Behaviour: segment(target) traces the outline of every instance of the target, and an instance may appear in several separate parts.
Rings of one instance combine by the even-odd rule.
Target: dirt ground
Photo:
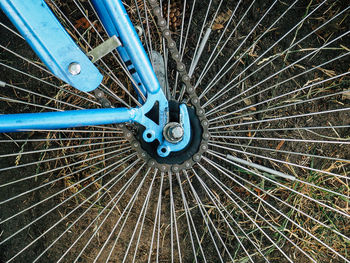
[[[24,155],[17,155],[0,158],[0,169],[17,164],[23,164],[96,149],[95,153],[23,167],[1,172],[0,184],[42,173],[50,169],[81,161],[79,165],[56,170],[43,176],[33,178],[0,190],[0,201],[60,178],[69,173],[76,173],[67,179],[59,180],[50,186],[11,201],[9,205],[1,205],[0,217],[4,219],[64,189],[60,194],[1,225],[1,240],[32,222],[31,226],[12,238],[0,247],[0,261],[6,261],[42,234],[56,222],[62,220],[58,225],[22,253],[14,262],[31,262],[47,247],[53,243],[52,248],[40,258],[39,262],[57,262],[63,253],[68,252],[63,262],[73,262],[86,243],[91,240],[77,262],[92,262],[106,239],[111,238],[98,262],[105,262],[116,241],[115,252],[108,262],[122,262],[125,252],[130,245],[129,257],[125,261],[130,263],[137,243],[129,243],[131,235],[139,235],[140,218],[150,186],[154,189],[149,196],[148,210],[143,220],[142,238],[138,247],[136,262],[156,261],[157,248],[156,243],[159,242],[160,255],[159,262],[170,262],[171,246],[171,198],[173,198],[180,241],[178,245],[181,249],[182,262],[194,262],[187,220],[183,209],[182,188],[185,193],[198,234],[209,262],[218,262],[215,247],[186,178],[181,176],[181,187],[175,176],[157,173],[153,182],[153,172],[147,174],[147,167],[142,165],[142,161],[132,164],[137,159],[128,152],[110,159],[103,157],[96,159],[101,162],[80,173],[76,171],[95,163],[84,160],[113,150],[99,151],[100,145],[69,149],[70,146],[78,146],[79,142],[58,141],[50,144],[31,142],[18,145],[14,143],[1,145],[0,155],[42,149],[47,152]],[[318,79],[324,79],[349,70],[350,60],[348,56],[261,93],[257,92],[302,73],[306,70],[334,58],[334,53],[343,54],[344,50],[322,50],[308,60],[300,62],[251,90],[249,88],[296,61],[331,37],[339,35],[349,30],[349,12],[298,46],[287,55],[277,56],[273,62],[257,72],[258,66],[248,67],[254,60],[283,36],[296,21],[300,21],[307,13],[309,3],[311,11],[320,1],[299,1],[268,34],[251,49],[248,55],[241,57],[235,67],[203,99],[203,104],[217,93],[219,88],[227,84],[240,72],[246,71],[238,80],[254,74],[221,98],[220,102],[213,102],[207,110],[213,109],[219,104],[247,90],[244,94],[248,98],[218,113],[214,117],[246,107],[233,121],[218,121],[216,125],[236,124],[237,132],[229,135],[251,137],[244,140],[228,139],[224,142],[242,144],[241,151],[253,154],[244,156],[255,162],[289,174],[293,173],[310,182],[320,181],[320,185],[341,192],[342,183],[327,180],[302,168],[297,168],[257,157],[261,155],[336,173],[348,174],[349,165],[333,167],[334,161],[309,158],[308,153],[350,160],[350,149],[346,145],[318,144],[285,141],[286,138],[301,138],[308,140],[339,137],[347,139],[350,129],[324,129],[316,135],[305,130],[271,131],[267,129],[336,125],[350,125],[350,110],[335,113],[254,123],[256,121],[350,107],[350,97],[340,95],[269,111],[263,110],[349,89],[350,78],[346,77],[300,92],[293,97],[283,98],[249,108],[249,106],[301,87]],[[243,43],[242,50],[246,50],[289,6],[281,0],[248,38],[246,44],[242,42],[273,2],[258,0],[219,56],[218,61],[201,82],[197,91],[202,91],[222,67],[228,56]],[[294,240],[300,247],[314,256],[318,262],[341,262],[322,246],[314,245],[304,233],[291,224],[282,220],[276,212],[261,207],[259,200],[236,183],[224,177],[213,168],[212,173],[260,213],[284,226],[297,236]],[[289,35],[264,56],[270,59],[281,52],[306,35],[346,7],[346,1],[329,1],[295,32]],[[217,162],[225,168],[234,171],[290,204],[300,207],[322,222],[333,215],[321,209],[305,199],[292,194],[267,181],[260,183],[255,176],[222,161]],[[198,37],[208,6],[198,5],[183,60],[187,66],[191,63]],[[231,251],[237,251],[235,257],[243,262],[245,253],[229,232],[218,212],[208,207],[211,218]],[[27,45],[0,26],[0,43],[33,60],[39,62]],[[42,92],[48,86],[0,67],[0,80],[30,87],[34,85],[34,91]],[[208,180],[208,185],[217,192],[217,196],[229,209],[245,230],[255,232],[256,228],[247,222],[237,207],[221,193],[217,186]],[[215,29],[192,79],[197,80],[223,29]],[[28,133],[11,135],[11,139],[70,138],[71,134],[63,133]],[[33,108],[1,101],[0,106],[1,113],[30,112]],[[308,262],[307,258],[287,242],[280,241],[279,245],[297,262]],[[83,18],[71,1],[64,2],[58,1],[64,11],[76,22]],[[193,186],[197,191],[198,197],[204,204],[213,205],[198,181],[190,174]],[[56,83],[55,79],[23,62],[16,66]],[[333,218],[342,233],[349,236],[348,218]],[[274,249],[266,248],[266,253],[271,262],[284,262],[280,253]],[[115,164],[116,168],[99,180],[94,181],[98,176],[88,177],[97,171]],[[329,203],[343,208],[345,201],[327,195],[319,197]],[[0,92],[0,96],[25,98],[25,93],[5,89]],[[0,50],[0,62],[16,63],[12,54]],[[224,1],[220,16],[225,17],[236,1]],[[265,249],[266,238],[260,233],[252,234],[261,249]],[[263,197],[282,211],[289,211],[287,207],[261,193]],[[142,181],[144,185],[131,209],[129,202]],[[113,146],[114,134],[106,132],[104,147]],[[245,1],[237,10],[237,19],[248,9],[250,1]],[[334,248],[343,254],[350,247],[338,245],[339,240],[334,236]],[[169,61],[169,82],[173,84],[176,74],[173,65]],[[303,216],[295,215],[295,220],[305,220],[305,229],[316,227]],[[336,48],[341,44],[349,48],[350,41],[348,36],[331,46]],[[116,194],[123,191],[135,174],[137,175],[120,199],[113,199]],[[47,211],[62,203],[60,207],[36,222],[34,220]],[[154,228],[158,228],[158,240],[150,250]],[[112,150],[122,149],[128,142],[119,134],[117,139],[124,140]],[[212,130],[216,135],[231,132],[232,128]],[[80,101],[60,93],[61,98],[82,105]],[[175,26],[173,36],[178,41],[180,37],[180,28]],[[56,244],[52,242],[69,227],[69,231]],[[64,152],[49,150],[63,145],[69,147]],[[103,141],[90,139],[81,135],[85,144]],[[44,94],[54,97],[59,93],[52,88]],[[9,21],[0,12],[0,22],[10,26]],[[266,151],[261,148],[281,149],[287,153]],[[85,182],[70,189],[66,188],[85,178]],[[309,190],[292,184],[287,185],[304,192]],[[130,170],[123,178],[117,174],[124,169]],[[253,140],[254,136],[280,140]],[[130,160],[121,164],[116,161],[129,156]],[[201,178],[205,177],[200,167],[195,168]],[[267,230],[275,239],[281,241],[274,231]],[[231,152],[216,147],[212,148],[226,154]],[[291,155],[286,152],[300,152],[305,156]],[[156,218],[158,204],[161,211],[161,218]],[[254,247],[244,240],[249,250],[254,252]],[[9,139],[8,135],[1,133],[0,140]],[[108,214],[102,229],[97,227]],[[28,101],[43,104],[47,101],[35,101],[28,97]],[[102,133],[91,133],[90,137],[100,137]],[[223,252],[224,261],[229,262],[228,254]],[[67,106],[54,104],[59,108],[71,109]],[[235,62],[243,52],[239,51],[235,56]],[[209,170],[211,166],[204,162],[200,162]],[[159,37],[158,32],[152,31],[153,37]],[[113,180],[118,182],[108,191]],[[198,262],[205,261],[197,253]],[[257,254],[253,262],[261,262]],[[206,158],[218,161],[207,153]],[[218,250],[223,251],[223,247],[217,242]],[[311,196],[318,196],[319,192],[315,191]],[[71,250],[66,250],[77,240]],[[132,10],[133,2],[127,2]],[[173,189],[170,195],[170,181]],[[83,213],[91,206],[89,213]],[[231,34],[230,29],[224,36]],[[253,124],[245,125],[248,120]],[[180,255],[176,252],[175,259]],[[82,3],[88,9],[87,3]]]

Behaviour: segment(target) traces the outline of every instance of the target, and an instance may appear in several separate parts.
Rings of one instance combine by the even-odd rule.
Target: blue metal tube
[[[102,5],[101,9],[104,9],[109,15],[109,19],[105,20],[108,23],[112,22],[118,33],[123,45],[143,84],[148,92],[153,94],[157,93],[160,88],[160,85],[151,65],[150,61],[135,30],[123,5],[121,0],[102,0],[98,1],[93,1],[96,6]]]
[[[82,91],[88,92],[93,90],[99,86],[103,78],[99,71],[79,48],[64,29],[45,2],[44,0],[0,0],[0,7],[4,12],[40,58],[50,70],[54,74],[61,79],[72,86]],[[80,71],[73,75],[69,70],[69,65],[76,64],[80,66]]]
[[[137,110],[133,109],[119,108],[108,108],[106,109],[73,110],[71,111],[54,112],[34,113],[14,114],[0,115],[0,132],[13,132],[30,130],[70,128],[93,125],[102,125],[118,123],[131,121],[135,116]]]
[[[92,0],[92,3],[101,21],[107,32],[110,37],[115,35],[115,36],[119,37],[119,34],[104,5],[101,0]],[[127,67],[136,83],[143,94],[143,95],[147,96],[146,90],[145,89],[138,74],[134,69],[134,68],[133,64],[130,64],[131,60],[123,46],[119,46],[121,47],[117,47],[118,52],[123,61],[125,62]]]

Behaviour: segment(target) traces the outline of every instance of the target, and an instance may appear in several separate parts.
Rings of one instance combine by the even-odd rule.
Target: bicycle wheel
[[[174,160],[158,158],[152,151],[155,145],[139,144],[144,154],[139,154],[126,135],[129,131],[136,140],[142,127],[129,124],[123,127],[114,125],[1,134],[0,163],[1,245],[0,259],[5,262],[349,262],[350,233],[349,140],[350,123],[349,56],[349,7],[346,1],[210,0],[165,0],[158,3],[171,33],[209,124],[208,149],[204,149],[200,160],[188,152],[182,152]],[[102,107],[92,94],[77,91],[56,78],[46,69],[2,13],[1,16],[0,63],[1,68],[0,113],[40,112]],[[126,0],[125,6],[133,23],[140,29],[140,38],[153,63],[164,64],[166,71],[157,74],[168,99],[175,105],[184,102],[191,106],[191,99],[187,92],[150,4],[144,0]],[[109,38],[89,0],[72,1],[46,0],[48,4],[77,44],[86,52]],[[95,64],[105,76],[101,88],[113,106],[137,107],[140,103],[127,70],[115,51]],[[149,156],[161,165],[181,164],[191,159],[190,166],[177,172],[163,171],[149,162]],[[193,139],[203,140],[201,132],[193,134]],[[194,110],[193,119],[199,113]]]

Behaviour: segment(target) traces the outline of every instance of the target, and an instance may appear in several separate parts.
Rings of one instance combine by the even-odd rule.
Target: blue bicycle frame
[[[123,45],[116,48],[129,69],[134,69],[132,75],[140,90],[147,99],[142,107],[129,109],[124,108],[93,109],[56,112],[0,115],[0,132],[14,132],[30,130],[71,128],[83,126],[112,124],[126,122],[137,122],[145,127],[143,138],[146,142],[159,141],[158,154],[163,157],[167,156],[173,151],[179,151],[187,145],[190,139],[190,123],[186,105],[180,105],[180,118],[184,131],[184,135],[181,141],[177,143],[170,143],[163,138],[163,128],[168,122],[168,102],[161,88],[148,57],[123,5],[121,0],[93,0],[92,2],[101,20],[109,35],[118,37]],[[102,81],[103,77],[95,66],[73,41],[61,25],[45,2],[41,0],[0,0],[0,7],[49,69],[60,79],[81,91],[88,92],[97,88]],[[159,123],[155,123],[145,115],[153,108],[156,102],[159,106]]]

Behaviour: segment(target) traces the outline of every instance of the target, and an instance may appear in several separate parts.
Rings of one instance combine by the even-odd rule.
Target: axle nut
[[[184,135],[184,130],[180,123],[174,122],[170,122],[164,127],[163,131],[163,135],[166,140],[172,143],[175,143],[181,141]]]

